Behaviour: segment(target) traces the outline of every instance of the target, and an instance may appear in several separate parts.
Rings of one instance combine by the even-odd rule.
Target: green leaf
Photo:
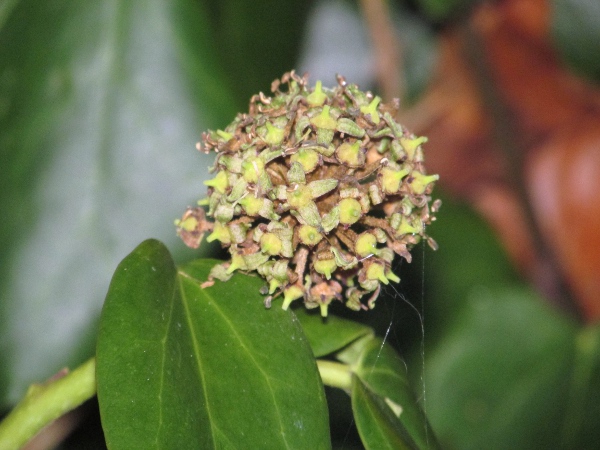
[[[575,329],[574,324],[554,311],[539,298],[524,288],[500,289],[482,288],[471,293],[460,315],[443,339],[426,353],[425,380],[427,399],[427,414],[442,444],[450,448],[473,449],[503,449],[556,448],[561,439],[561,425],[565,419],[570,374],[573,358]],[[597,389],[592,401],[599,402]]]
[[[600,48],[598,44],[600,40],[600,3],[596,0],[552,0],[552,32],[555,42],[562,57],[576,71],[597,82],[600,81]]]
[[[227,70],[225,74],[236,97],[238,108],[242,111],[247,111],[249,98],[260,91],[270,94],[270,87],[273,80],[280,78],[283,74],[295,68],[297,56],[300,47],[305,25],[305,21],[311,6],[311,1],[283,2],[279,0],[246,1],[240,0],[221,0],[217,2],[207,2],[211,9],[211,30],[219,50],[219,56]]]
[[[309,312],[303,307],[295,310],[296,315],[299,320],[311,346],[314,356],[318,358],[338,351],[344,347],[362,337],[373,335],[373,330],[368,326],[332,315],[324,318],[317,314],[313,311]]]
[[[150,235],[161,239],[181,252],[185,248],[174,235],[173,220],[205,191],[203,184],[210,160],[195,151],[195,144],[205,128],[225,125],[235,114],[230,93],[222,85],[223,73],[219,67],[204,10],[196,0],[134,0],[126,2],[83,2],[71,0],[42,1],[5,2],[0,10],[0,186],[0,299],[0,406],[15,402],[33,381],[42,380],[66,365],[75,366],[92,355],[99,311],[114,268],[133,246]]]
[[[600,325],[596,324],[583,328],[577,335],[575,340],[574,359],[569,384],[568,396],[561,428],[561,440],[562,448],[594,448],[600,440],[600,428],[597,421],[600,416]]]
[[[266,310],[259,290],[263,283],[260,279],[237,274],[227,283],[218,282],[204,289],[200,286],[217,261],[197,260],[177,270],[166,248],[157,241],[150,240],[143,243],[120,264],[113,278],[102,314],[97,354],[98,395],[104,431],[110,449],[140,448],[330,448],[326,406],[323,389],[310,348],[299,323],[292,312],[274,308]]]
[[[417,445],[411,438],[409,434],[387,404],[378,396],[371,391],[356,375],[353,379],[351,396],[352,400],[352,407],[357,427],[363,444],[367,450],[379,450],[388,449],[392,450],[409,449],[419,449]]]
[[[419,448],[436,448],[437,444],[433,433],[423,413],[416,400],[406,374],[406,365],[392,347],[378,338],[365,340],[361,345],[361,350],[354,362],[348,360],[349,352],[345,352],[341,357],[353,365],[353,370],[356,375],[368,388],[373,394],[378,396],[390,407],[397,408],[400,413],[398,419],[401,423],[403,428]]]
[[[470,6],[478,0],[418,0],[417,2],[427,15],[432,19],[436,21],[444,21],[456,16],[467,11]]]

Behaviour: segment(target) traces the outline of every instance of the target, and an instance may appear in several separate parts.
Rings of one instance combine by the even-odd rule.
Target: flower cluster
[[[231,260],[214,268],[210,279],[227,280],[236,270],[257,272],[268,281],[266,305],[281,294],[285,310],[293,300],[302,299],[308,308],[320,307],[324,317],[331,300],[345,300],[347,306],[355,310],[373,308],[382,284],[401,281],[390,269],[395,253],[411,261],[410,248],[424,237],[434,249],[436,243],[425,234],[425,227],[434,220],[439,201],[430,206],[432,186],[439,175],[426,175],[422,145],[428,139],[412,135],[393,119],[399,103],[382,104],[381,99],[338,77],[338,85],[333,89],[325,89],[319,81],[314,88],[307,87],[307,79],[290,72],[272,84],[273,97],[261,93],[252,97],[248,114],[239,114],[226,129],[203,133],[203,144],[197,147],[205,152],[216,151],[215,177],[205,183],[208,187],[208,198],[197,203],[208,208],[207,215],[215,219],[214,223],[206,221],[203,208],[189,208],[176,223],[179,234],[187,245],[197,248],[205,231],[212,231],[206,241],[218,240],[229,249]]]

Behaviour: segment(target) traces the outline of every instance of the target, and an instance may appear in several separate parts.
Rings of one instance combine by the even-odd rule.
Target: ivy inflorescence
[[[302,299],[308,308],[320,307],[324,316],[332,300],[340,300],[353,310],[373,308],[382,284],[401,281],[390,269],[396,254],[411,261],[410,249],[423,238],[435,249],[437,245],[425,232],[439,206],[439,200],[432,203],[430,195],[438,175],[426,175],[422,146],[428,139],[413,135],[393,119],[398,109],[398,100],[384,105],[379,97],[363,91],[338,76],[337,87],[325,89],[319,81],[314,88],[307,87],[307,79],[290,72],[272,84],[272,98],[261,93],[252,97],[248,113],[240,114],[225,129],[204,133],[199,149],[205,152],[217,152],[213,178],[205,183],[208,187],[208,197],[197,203],[208,208],[206,215],[215,221],[207,221],[202,207],[188,208],[181,219],[176,221],[179,234],[188,246],[197,248],[205,232],[210,231],[206,241],[217,240],[230,251],[231,260],[212,268],[211,279],[228,280],[236,270],[258,272],[268,282],[266,304],[282,295],[284,310],[295,300]]]

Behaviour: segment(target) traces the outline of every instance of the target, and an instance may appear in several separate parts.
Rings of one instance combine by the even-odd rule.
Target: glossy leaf
[[[352,399],[352,406],[356,423],[362,442],[366,449],[370,450],[391,449],[389,450],[412,449],[417,449],[419,448],[413,440],[389,407],[380,397],[375,394],[357,377],[353,377],[352,391],[351,395]]]
[[[175,237],[172,221],[206,189],[202,184],[209,162],[194,149],[203,129],[221,125],[232,119],[235,113],[230,95],[221,84],[222,77],[203,10],[195,0],[136,0],[125,2],[82,2],[70,0],[43,2],[24,0],[4,2],[0,10],[0,206],[2,213],[0,229],[0,405],[17,401],[30,382],[42,380],[65,365],[75,366],[92,354],[99,311],[114,268],[133,246],[149,236],[156,236],[180,251],[185,248]]]
[[[398,415],[397,419],[402,425],[402,429],[419,448],[437,448],[436,440],[426,418],[416,400],[408,379],[406,365],[390,345],[384,343],[381,339],[367,337],[353,344],[338,355],[338,359],[350,365],[354,373],[369,390],[374,395],[393,409],[395,408]]]
[[[259,290],[263,283],[260,279],[237,274],[228,282],[204,288],[200,286],[217,260],[197,260],[177,270],[166,248],[159,242],[152,240],[143,243],[120,264],[113,278],[102,314],[97,354],[98,395],[104,431],[110,449],[144,448],[330,448],[324,392],[309,345],[294,314],[276,307],[266,311]]]
[[[234,0],[209,1],[211,16],[211,31],[219,50],[219,56],[226,70],[224,76],[229,81],[240,111],[247,111],[249,98],[260,91],[269,94],[272,81],[280,77],[284,73],[296,68],[296,61],[305,26],[305,20],[311,6],[312,1],[283,2],[279,0],[246,1]]]
[[[569,391],[571,366],[573,359],[575,328],[573,323],[557,314],[529,291],[522,289],[499,289],[481,288],[471,293],[461,313],[442,341],[426,353],[426,372],[427,414],[440,440],[444,446],[464,449],[539,448],[556,448],[561,439],[561,425],[566,419],[566,402]],[[589,402],[599,404],[598,391],[589,383],[579,389],[588,389],[596,395]]]
[[[321,357],[335,352],[340,350],[344,347],[362,337],[373,335],[373,330],[369,327],[354,321],[341,318],[331,314],[326,318],[321,317],[316,311],[308,311],[303,307],[295,310],[296,315],[299,320],[311,346],[315,357]]]

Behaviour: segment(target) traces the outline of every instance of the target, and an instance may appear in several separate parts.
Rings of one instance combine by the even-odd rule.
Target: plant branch
[[[54,420],[80,405],[85,401],[93,397],[96,392],[95,367],[95,359],[93,357],[65,376],[42,384],[34,384],[30,386],[26,395],[0,424],[0,449],[6,450],[19,449],[40,431]]]
[[[388,0],[361,0],[360,4],[370,35],[375,56],[376,74],[384,100],[389,101],[394,98],[402,98],[403,90],[403,81],[401,73],[401,48],[396,35],[391,17]]]
[[[349,365],[331,361],[318,359],[317,364],[323,383],[328,386],[339,388],[349,391],[351,388],[352,376],[352,372]]]

